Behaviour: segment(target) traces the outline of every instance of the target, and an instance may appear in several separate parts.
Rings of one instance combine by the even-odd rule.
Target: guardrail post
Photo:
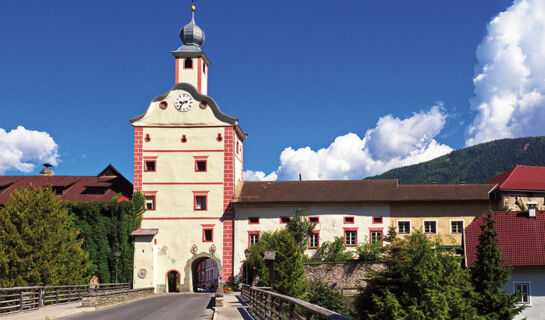
[[[19,299],[20,305],[19,307],[20,311],[23,311],[23,299],[24,291],[22,290],[21,289]]]
[[[44,300],[44,291],[40,286],[39,290],[39,294],[38,309],[41,307],[45,306],[44,305],[43,298]]]
[[[56,302],[55,304],[58,304],[59,302],[58,288],[55,288],[55,292]]]

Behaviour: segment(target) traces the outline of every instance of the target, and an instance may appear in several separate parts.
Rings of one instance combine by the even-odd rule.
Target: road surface
[[[213,293],[202,293],[200,294],[169,294],[151,297],[120,305],[103,309],[97,311],[84,313],[68,317],[62,318],[64,320],[160,320],[196,320],[209,319],[212,314],[212,306]]]

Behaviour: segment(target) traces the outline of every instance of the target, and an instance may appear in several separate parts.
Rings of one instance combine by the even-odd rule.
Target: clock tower
[[[175,85],[165,93],[154,98],[145,113],[130,119],[134,129],[134,188],[146,196],[146,208],[140,228],[132,233],[135,238],[134,269],[134,288],[153,287],[159,292],[193,291],[203,283],[199,277],[206,261],[206,269],[215,263],[217,271],[205,273],[218,277],[217,281],[230,282],[233,277],[233,257],[234,215],[231,204],[237,182],[242,181],[243,161],[243,142],[247,135],[240,129],[237,119],[222,113],[216,102],[207,95],[210,62],[201,48],[205,40],[204,32],[195,23],[195,8],[193,5],[191,21],[179,31],[183,45],[172,53],[175,58]],[[206,279],[207,284],[214,283],[212,279]]]

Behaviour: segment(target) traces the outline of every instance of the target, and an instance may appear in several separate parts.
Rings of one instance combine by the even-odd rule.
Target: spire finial
[[[196,10],[196,8],[193,4],[190,8],[192,12],[195,12]]]

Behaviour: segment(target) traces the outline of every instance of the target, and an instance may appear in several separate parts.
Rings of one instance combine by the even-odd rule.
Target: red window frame
[[[372,235],[371,237],[372,232],[376,232],[380,231],[381,233],[381,242],[383,241],[384,237],[384,228],[369,228],[369,243],[372,243]]]
[[[146,212],[147,211],[156,211],[157,207],[156,195],[145,195]],[[148,198],[152,199],[153,207],[153,209],[148,209],[147,206]]]
[[[257,234],[258,239],[258,243],[260,239],[260,231],[248,231],[248,247],[252,246],[251,245],[251,235],[255,235]]]
[[[248,224],[259,224],[260,222],[260,218],[258,217],[249,217],[248,220]],[[257,219],[257,222],[251,222],[251,219]]]
[[[344,243],[345,247],[356,247],[358,243],[358,228],[343,228],[343,233]],[[351,231],[355,231],[355,244],[353,245],[347,245],[346,240],[346,232],[353,232]]]
[[[318,230],[314,230],[310,232],[309,231],[308,245],[308,249],[315,249],[319,248],[320,244],[320,239],[319,235],[320,231]],[[311,247],[310,242],[311,241],[310,236],[312,234],[316,234],[317,236],[317,246],[315,247]]]
[[[194,211],[207,211],[208,209],[208,191],[194,191]],[[204,197],[205,199],[205,208],[203,209],[197,209],[197,198],[200,197]]]
[[[355,217],[353,216],[345,216],[343,219],[343,223],[346,224],[355,224]],[[348,222],[347,219],[350,219],[351,217],[352,221],[353,222]]]
[[[204,243],[213,242],[214,240],[214,228],[209,226],[204,227],[203,225],[202,234],[202,242]],[[206,240],[205,233],[207,231],[211,231],[211,240]]]
[[[373,216],[372,219],[372,224],[382,224],[383,222],[383,217],[381,216]],[[375,219],[380,219],[380,222],[375,222]]]
[[[319,222],[320,220],[318,216],[309,216],[308,218],[308,222],[311,223],[318,224],[321,222]],[[316,222],[312,222],[311,219],[315,219],[317,220]]]
[[[280,220],[280,224],[285,224],[289,223],[289,222],[291,219],[291,217],[289,216],[282,216],[278,219]],[[282,220],[283,218],[287,218],[288,220],[288,222],[284,222]]]
[[[207,160],[205,159],[197,159],[196,157],[195,162],[195,172],[207,172],[208,167],[207,162]],[[198,170],[198,162],[204,162],[205,164],[205,170]]]
[[[156,160],[152,159],[144,159],[144,172],[156,172],[157,168]],[[154,164],[154,170],[147,170],[147,163],[149,162],[153,162]]]

